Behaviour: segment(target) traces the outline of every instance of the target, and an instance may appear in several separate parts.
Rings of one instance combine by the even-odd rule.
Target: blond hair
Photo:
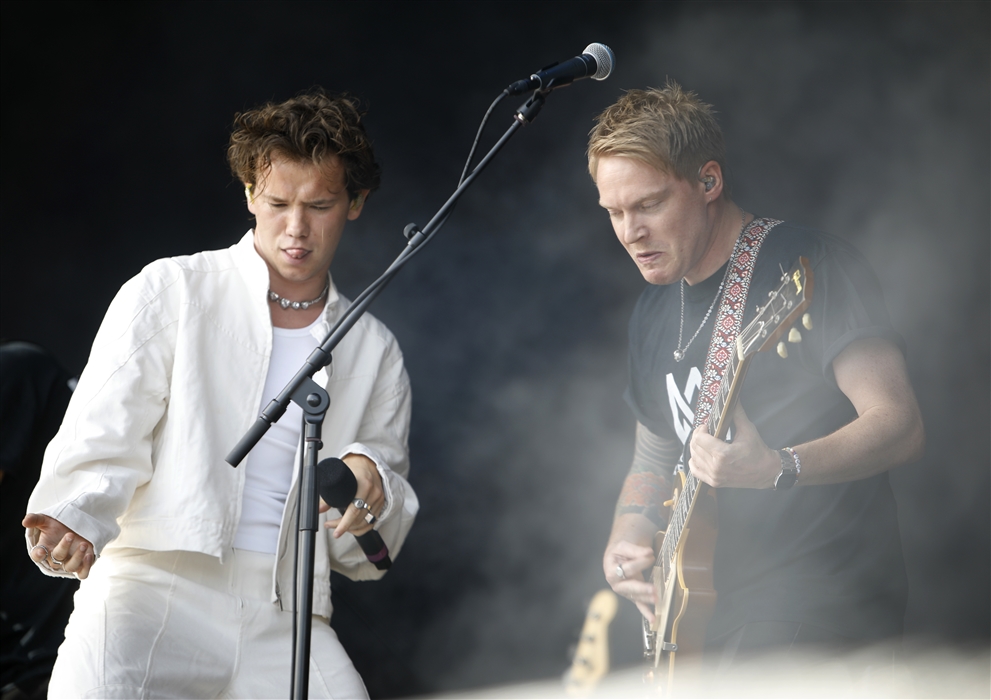
[[[595,127],[591,130],[587,153],[590,175],[595,179],[598,159],[604,156],[620,156],[634,159],[685,180],[697,179],[700,168],[707,162],[715,160],[725,172],[725,149],[721,130],[715,118],[712,106],[701,101],[694,92],[684,91],[680,85],[669,79],[663,89],[630,90],[597,117]]]

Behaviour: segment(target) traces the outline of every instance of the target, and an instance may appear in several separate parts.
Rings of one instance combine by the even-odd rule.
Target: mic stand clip
[[[547,88],[537,89],[515,113],[514,118],[519,124],[524,126],[533,122],[543,107],[546,100],[546,96],[556,87],[560,87],[563,85],[557,85],[552,81]]]

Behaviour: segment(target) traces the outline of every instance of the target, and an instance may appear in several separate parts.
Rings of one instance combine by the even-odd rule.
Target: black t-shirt
[[[717,491],[719,527],[713,573],[718,599],[707,633],[713,640],[749,622],[775,620],[812,624],[855,639],[868,640],[900,635],[908,592],[893,496],[886,473],[866,479],[828,486],[799,486],[787,490],[723,488]],[[885,337],[902,346],[901,338],[892,330],[876,276],[862,256],[838,237],[782,223],[770,230],[757,257],[747,303],[744,326],[801,255],[810,259],[814,275],[811,330],[800,328],[804,341],[790,347],[786,360],[773,351],[756,354],[750,366],[741,396],[742,406],[768,446],[774,449],[800,444],[835,431],[858,416],[851,403],[836,385],[830,364],[850,342],[863,337]],[[680,362],[674,362],[680,315],[679,285],[649,286],[638,301],[630,323],[630,382],[625,396],[638,420],[655,434],[683,442],[690,436],[698,393],[718,305]],[[725,272],[725,266],[706,280],[685,288],[684,344],[693,335],[710,307]]]

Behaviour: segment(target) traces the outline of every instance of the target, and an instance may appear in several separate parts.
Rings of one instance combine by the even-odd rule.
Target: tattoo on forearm
[[[662,529],[666,526],[667,515],[662,504],[671,498],[673,492],[672,479],[673,470],[681,454],[682,447],[676,440],[667,440],[652,433],[638,422],[636,433],[635,449],[632,465],[622,488],[615,512],[616,516],[628,513],[642,514],[649,518]]]

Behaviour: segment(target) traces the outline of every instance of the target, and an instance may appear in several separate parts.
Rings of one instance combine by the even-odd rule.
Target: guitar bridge
[[[644,659],[653,659],[655,652],[655,647],[656,633],[650,628],[650,624],[646,618],[642,618],[643,645],[644,649]]]

